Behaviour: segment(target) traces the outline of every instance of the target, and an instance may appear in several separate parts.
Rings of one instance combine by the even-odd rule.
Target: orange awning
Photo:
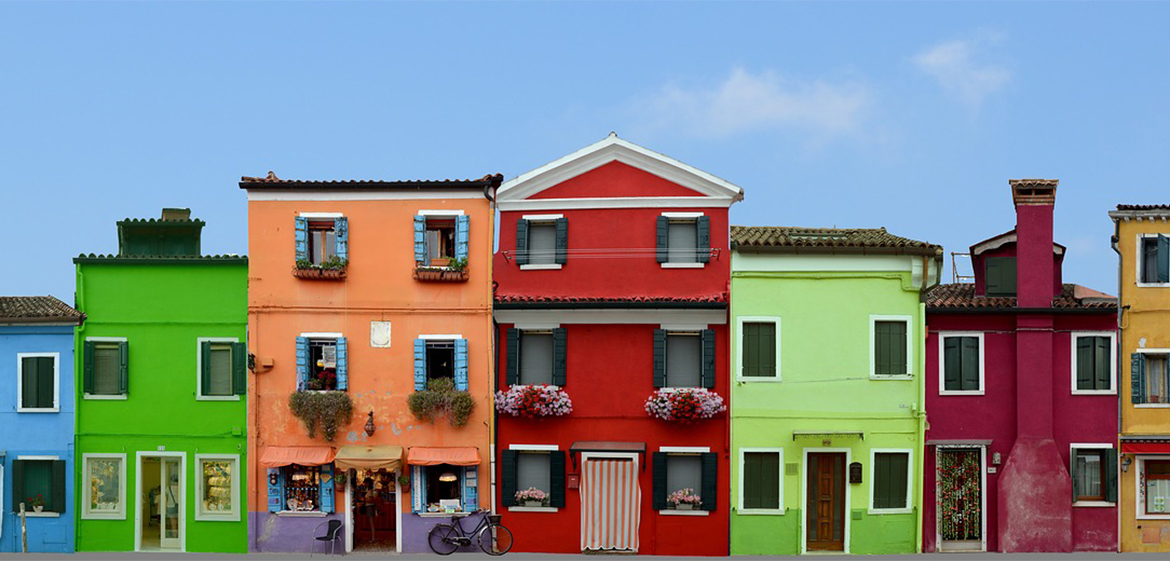
[[[308,466],[315,466],[332,463],[334,457],[334,450],[330,447],[309,447],[305,446],[291,447],[283,447],[271,446],[264,449],[259,462],[261,466],[269,468],[283,467],[292,464]]]
[[[394,472],[399,471],[404,450],[398,446],[380,446],[346,445],[339,449],[334,459],[335,464],[338,469],[378,469],[383,468]]]
[[[408,454],[407,463],[410,465],[427,466],[445,464],[460,466],[471,466],[480,464],[478,449],[473,447],[410,447]]]

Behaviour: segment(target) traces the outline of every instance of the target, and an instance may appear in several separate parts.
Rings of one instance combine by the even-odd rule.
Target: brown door
[[[806,538],[808,551],[844,551],[845,500],[845,453],[840,453],[808,453],[806,502],[807,524]]]

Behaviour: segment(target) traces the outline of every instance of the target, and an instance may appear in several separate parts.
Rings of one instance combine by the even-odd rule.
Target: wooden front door
[[[806,500],[806,549],[810,551],[843,551],[845,540],[845,482],[846,458],[844,453],[808,453]]]

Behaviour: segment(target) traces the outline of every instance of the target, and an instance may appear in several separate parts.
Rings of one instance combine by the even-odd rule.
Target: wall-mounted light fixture
[[[1123,455],[1122,464],[1122,471],[1127,473],[1129,467],[1133,461],[1132,456],[1127,455]]]
[[[376,425],[374,424],[373,415],[375,413],[371,410],[368,414],[368,419],[364,427],[365,435],[372,437],[376,431]]]

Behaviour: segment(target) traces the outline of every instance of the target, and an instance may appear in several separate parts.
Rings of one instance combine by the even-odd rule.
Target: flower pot
[[[678,503],[680,504],[676,505],[676,510],[693,510],[694,505],[689,503]]]
[[[532,508],[542,507],[543,505],[542,501],[525,500],[523,504],[525,507]]]
[[[42,506],[34,506],[33,508],[35,513],[41,513],[44,507]]]
[[[455,271],[443,268],[419,267],[414,270],[413,277],[417,280],[421,281],[442,282],[464,282],[468,280],[468,270]]]
[[[340,269],[303,268],[293,268],[293,276],[304,279],[327,280],[339,280],[346,278],[346,269]]]

